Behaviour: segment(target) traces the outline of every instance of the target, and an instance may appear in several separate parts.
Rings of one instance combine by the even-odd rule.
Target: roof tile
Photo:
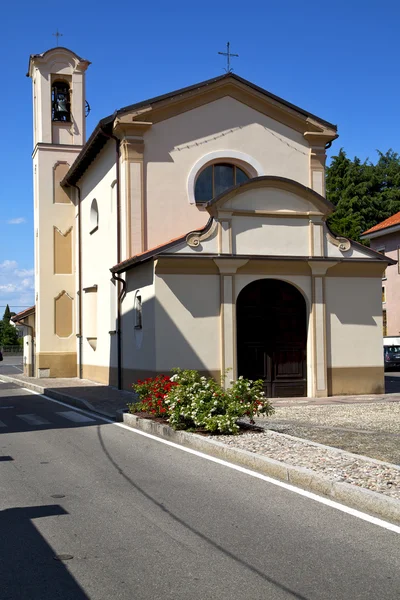
[[[365,236],[367,234],[372,233],[400,224],[400,211],[399,211],[385,220],[379,223],[366,231],[361,235]]]

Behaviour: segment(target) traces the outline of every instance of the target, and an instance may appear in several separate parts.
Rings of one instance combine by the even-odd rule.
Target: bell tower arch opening
[[[306,302],[300,291],[293,285],[285,281],[274,279],[261,279],[248,284],[240,293],[237,300],[237,354],[238,374],[253,380],[263,379],[266,397],[299,397],[307,395],[307,331],[308,319]]]
[[[53,83],[51,92],[52,114],[52,121],[71,122],[70,97],[70,85],[68,81],[57,79]]]

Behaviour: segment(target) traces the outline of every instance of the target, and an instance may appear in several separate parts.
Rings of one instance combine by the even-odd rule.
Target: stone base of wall
[[[68,378],[77,376],[77,352],[62,352],[46,353],[36,353],[36,377],[43,378],[49,377],[54,378],[61,378],[63,377]]]
[[[82,367],[82,378],[106,385],[117,386],[117,367],[112,367],[96,365],[91,365],[83,364]]]
[[[384,369],[383,367],[346,367],[328,368],[328,396],[353,395],[376,394],[382,394],[385,392]]]

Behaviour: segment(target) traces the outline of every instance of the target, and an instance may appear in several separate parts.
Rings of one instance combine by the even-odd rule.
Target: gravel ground
[[[274,415],[267,419],[257,419],[257,424],[263,428],[262,433],[245,433],[239,436],[211,436],[225,444],[259,454],[293,465],[310,469],[334,481],[341,481],[381,493],[400,500],[400,418],[400,403],[364,404],[278,407]],[[309,441],[333,447],[323,449]],[[361,456],[351,456],[346,452],[351,452]],[[378,461],[383,461],[394,464],[384,464]]]

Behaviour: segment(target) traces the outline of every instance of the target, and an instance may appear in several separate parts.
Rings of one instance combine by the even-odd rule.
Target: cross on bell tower
[[[230,42],[227,42],[227,51],[225,52],[218,52],[218,54],[222,55],[227,57],[227,68],[225,69],[227,73],[229,73],[233,71],[233,70],[230,65],[230,58],[233,57],[239,57],[239,55],[238,54],[234,54],[230,52]]]

